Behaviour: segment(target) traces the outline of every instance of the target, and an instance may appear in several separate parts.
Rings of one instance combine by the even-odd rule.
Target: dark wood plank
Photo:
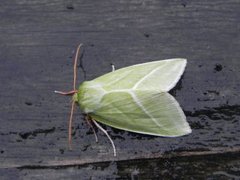
[[[239,153],[240,143],[240,130],[239,125],[240,109],[239,100],[240,78],[239,73],[240,63],[239,59],[240,55],[239,49],[240,41],[239,32],[240,4],[238,0],[198,1],[169,1],[165,0],[137,1],[65,1],[61,0],[49,1],[35,1],[14,0],[1,2],[0,9],[0,55],[1,59],[0,68],[0,105],[0,168],[22,167],[35,166],[48,167],[81,164],[119,160],[154,158],[161,158],[169,156],[182,156],[182,154],[196,155],[205,154],[221,154],[225,152]],[[189,59],[186,71],[180,83],[171,92],[183,107],[193,131],[192,135],[176,138],[164,138],[148,136],[126,132],[107,127],[116,144],[118,154],[117,159],[113,157],[111,147],[108,140],[102,133],[98,132],[100,143],[95,143],[93,134],[81,115],[80,109],[75,115],[74,126],[73,152],[67,149],[67,124],[70,108],[70,98],[62,97],[54,94],[53,90],[67,90],[71,88],[72,78],[72,56],[78,43],[84,43],[84,50],[83,66],[86,72],[86,81],[111,71],[110,63],[114,63],[117,68],[153,60],[181,57]],[[84,80],[83,73],[79,67],[79,83]]]

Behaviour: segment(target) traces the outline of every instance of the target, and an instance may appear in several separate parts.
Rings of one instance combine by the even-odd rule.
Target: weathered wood
[[[174,1],[162,0],[140,1],[136,0],[128,1],[78,1],[50,0],[38,1],[11,0],[1,2],[0,7],[0,63],[0,143],[0,168],[40,166],[53,166],[85,164],[117,160],[153,158],[165,158],[169,152],[175,157],[188,153],[193,156],[195,152],[213,154],[233,151],[239,155],[240,141],[240,106],[239,102],[240,76],[239,72],[240,64],[239,10],[240,4],[238,0],[196,1]],[[114,139],[118,155],[116,159],[112,156],[112,149],[107,138],[99,131],[100,142],[95,144],[94,135],[77,108],[74,120],[73,151],[67,150],[67,122],[70,109],[70,98],[58,96],[52,90],[69,90],[72,86],[72,59],[73,53],[78,43],[84,43],[83,67],[86,73],[86,79],[89,80],[110,71],[112,62],[118,68],[153,60],[181,57],[189,59],[186,71],[180,83],[171,92],[179,102],[187,115],[187,119],[193,129],[193,133],[187,136],[176,138],[164,138],[141,135],[118,130],[109,127],[105,127]],[[81,68],[79,68],[79,83],[84,80]]]
[[[204,150],[193,151],[195,150],[187,151],[175,151],[162,153],[142,154],[132,155],[131,157],[127,156],[127,157],[122,156],[114,157],[109,158],[108,156],[104,156],[100,157],[97,159],[94,157],[84,157],[80,159],[78,158],[71,159],[57,160],[49,160],[48,162],[40,164],[39,162],[30,164],[22,165],[13,164],[9,166],[3,167],[1,168],[8,168],[29,169],[41,169],[62,168],[66,168],[70,166],[77,166],[91,164],[101,163],[118,162],[135,160],[144,159],[169,159],[183,157],[193,157],[193,158],[201,156],[204,157],[211,155],[218,155],[229,154],[237,156],[235,157],[239,156],[240,148],[212,148],[208,150]]]

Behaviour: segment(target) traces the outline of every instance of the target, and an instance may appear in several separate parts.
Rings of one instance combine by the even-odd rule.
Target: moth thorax
[[[105,93],[101,86],[98,86],[94,85],[94,86],[89,82],[84,82],[80,87],[78,101],[80,105],[80,107],[85,113],[89,113],[93,112],[97,109],[98,109],[101,103],[101,100]]]

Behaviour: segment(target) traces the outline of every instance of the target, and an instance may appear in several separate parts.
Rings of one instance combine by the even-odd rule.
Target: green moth
[[[73,90],[68,92],[54,91],[57,93],[68,95],[73,95],[72,109],[69,124],[69,144],[71,144],[71,134],[73,107],[75,103],[79,104],[80,108],[85,114],[90,126],[92,127],[92,122],[107,135],[111,142],[114,150],[114,155],[116,155],[116,150],[113,142],[107,132],[97,122],[116,128],[137,133],[152,135],[156,136],[173,137],[182,136],[191,133],[191,129],[181,108],[176,100],[167,92],[170,90],[176,85],[184,71],[187,61],[188,60],[179,58],[148,62],[119,69],[101,76],[95,79],[81,83],[78,90],[76,90],[76,67],[79,51],[81,45],[79,45],[76,53],[74,67],[74,81]]]

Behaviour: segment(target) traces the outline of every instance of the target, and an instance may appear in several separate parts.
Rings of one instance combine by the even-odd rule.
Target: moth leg
[[[85,118],[88,124],[93,131],[95,138],[96,142],[98,142],[98,138],[95,130],[91,122],[93,120],[87,115],[86,114]]]
[[[93,119],[92,118],[93,123],[107,136],[111,143],[113,148],[114,156],[116,156],[116,150],[115,145],[113,141],[109,135],[106,130],[101,127],[100,124],[99,124]]]
[[[115,70],[115,68],[114,64],[111,64],[112,70],[113,73]]]

